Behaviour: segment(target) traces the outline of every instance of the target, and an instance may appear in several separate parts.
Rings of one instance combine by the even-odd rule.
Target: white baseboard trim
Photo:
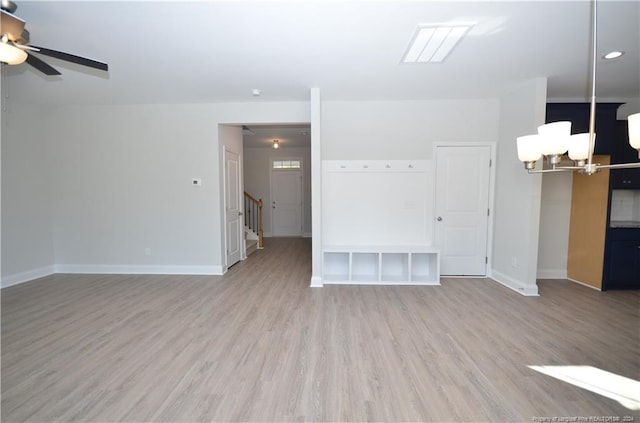
[[[55,266],[55,273],[75,273],[98,274],[157,274],[180,275],[224,275],[224,270],[222,266],[174,266],[152,265],[85,265],[63,264],[59,264]]]
[[[492,272],[492,277],[491,279],[512,290],[524,296],[539,296],[538,291],[537,285],[530,286],[522,283],[522,282],[512,278],[499,272],[494,269]]]
[[[567,273],[566,269],[537,269],[537,279],[567,279]]]
[[[0,284],[1,288],[5,288],[11,286],[27,282],[36,279],[43,277],[48,276],[55,273],[53,264],[50,266],[46,266],[15,274],[3,277]]]
[[[490,278],[488,275],[440,275],[441,279],[485,279]]]
[[[311,238],[312,236],[312,232],[303,232],[302,235],[303,238]],[[264,238],[269,238],[273,237],[273,234],[270,232],[264,232],[263,235]]]
[[[310,283],[310,287],[315,287],[315,288],[319,287],[323,287],[323,282],[321,277],[317,276],[312,276]]]
[[[602,291],[602,289],[585,283],[574,279],[569,278],[565,278],[572,282],[578,284],[592,289],[598,291]]]
[[[439,281],[358,281],[349,280],[345,281],[334,281],[324,282],[324,285],[342,285],[365,286],[437,286],[441,285]]]

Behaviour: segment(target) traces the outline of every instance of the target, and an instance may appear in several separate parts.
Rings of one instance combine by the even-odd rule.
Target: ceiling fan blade
[[[15,47],[23,50],[36,51],[36,52],[39,51],[38,49],[33,47],[29,45],[12,42],[11,44]]]
[[[21,36],[25,26],[25,21],[8,12],[4,10],[0,9],[0,35],[7,34],[9,40],[14,41],[18,40]]]
[[[61,73],[57,70],[40,59],[36,57],[31,54],[28,54],[26,62],[38,70],[46,75],[50,76],[57,75],[61,75]]]
[[[40,54],[46,55],[52,57],[62,60],[97,69],[99,70],[108,71],[108,66],[106,63],[70,54],[37,46],[31,46],[38,49]]]

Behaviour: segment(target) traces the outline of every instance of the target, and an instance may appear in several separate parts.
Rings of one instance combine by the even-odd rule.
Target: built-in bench
[[[423,246],[324,246],[323,251],[323,284],[330,284],[422,285],[440,285],[439,252],[438,248]]]

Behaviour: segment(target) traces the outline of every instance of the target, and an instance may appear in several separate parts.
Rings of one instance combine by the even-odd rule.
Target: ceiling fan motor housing
[[[34,52],[61,60],[104,71],[108,71],[108,65],[103,62],[55,50],[29,45],[30,37],[29,31],[25,27],[26,22],[12,13],[17,9],[17,5],[11,0],[0,0],[0,37],[2,37],[2,43],[6,43],[6,52],[13,52],[17,49],[21,50],[22,58],[14,61],[8,60],[3,61],[13,64],[19,64],[26,60],[27,63],[41,72],[49,76],[60,75],[60,72],[31,53]]]
[[[10,0],[1,0],[0,3],[0,8],[10,13],[14,13],[16,11],[17,7],[16,3]]]

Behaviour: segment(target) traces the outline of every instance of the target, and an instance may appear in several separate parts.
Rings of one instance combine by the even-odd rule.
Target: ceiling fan
[[[29,31],[25,29],[25,21],[14,15],[17,6],[12,0],[0,0],[0,62],[12,65],[26,62],[44,74],[49,76],[62,74],[60,72],[33,54],[35,53],[59,59],[65,61],[100,70],[108,71],[108,66],[106,63],[71,54],[29,44]]]

